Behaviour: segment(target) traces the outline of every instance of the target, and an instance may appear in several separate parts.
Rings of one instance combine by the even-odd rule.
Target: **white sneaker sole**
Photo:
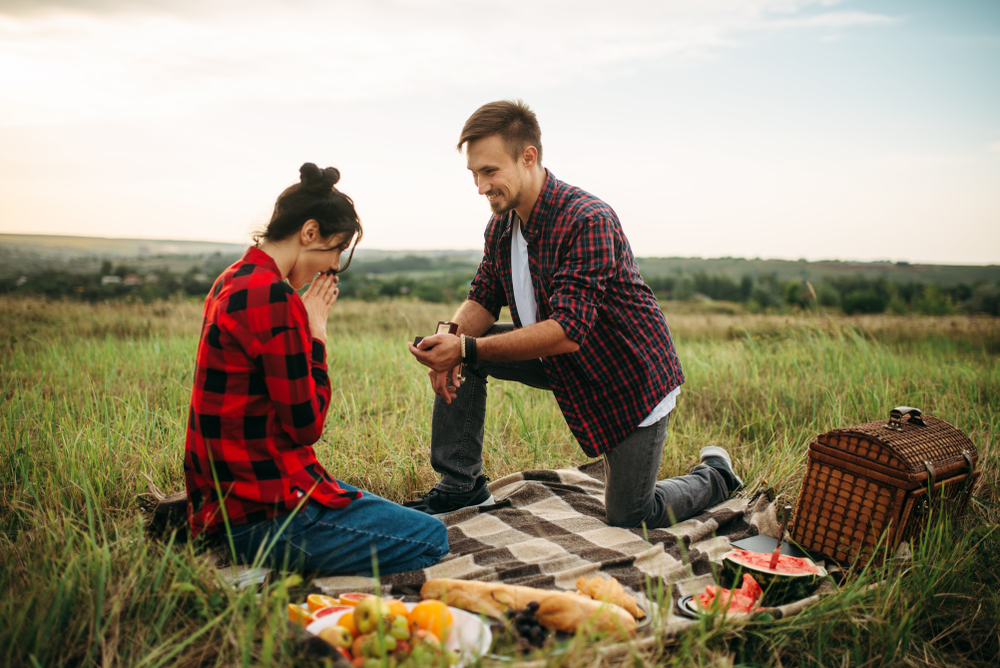
[[[726,461],[726,462],[732,469],[732,462],[730,456],[726,450],[718,446],[709,446],[702,448],[699,454],[699,459],[703,460],[707,457],[718,457]]]

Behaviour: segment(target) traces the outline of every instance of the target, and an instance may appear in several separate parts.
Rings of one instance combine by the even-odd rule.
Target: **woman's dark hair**
[[[271,219],[265,229],[254,238],[255,244],[262,240],[280,241],[298,232],[309,219],[317,220],[321,237],[326,238],[338,233],[349,232],[357,236],[347,261],[339,271],[345,271],[349,265],[356,245],[363,235],[363,229],[351,198],[334,187],[340,178],[340,171],[333,167],[320,169],[313,163],[304,163],[300,169],[300,182],[287,188],[277,199]]]

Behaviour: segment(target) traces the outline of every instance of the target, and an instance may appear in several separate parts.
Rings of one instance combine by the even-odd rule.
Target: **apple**
[[[418,629],[413,632],[412,637],[412,643],[414,646],[421,645],[427,645],[439,649],[441,648],[441,642],[435,634],[429,631]]]
[[[319,637],[334,646],[344,648],[351,647],[353,642],[353,638],[348,630],[341,626],[337,625],[323,629],[319,634]]]
[[[367,642],[368,636],[360,633],[353,641],[351,649],[352,656],[356,658],[363,657],[363,649],[366,642]]]
[[[367,634],[371,633],[377,629],[378,625],[382,619],[389,619],[391,614],[389,604],[380,598],[375,596],[369,596],[358,603],[353,612],[353,619],[355,626],[360,634]]]

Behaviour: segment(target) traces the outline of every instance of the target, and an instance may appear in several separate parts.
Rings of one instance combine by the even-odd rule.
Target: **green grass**
[[[304,591],[274,584],[261,598],[223,586],[192,547],[150,541],[142,531],[135,495],[146,491],[146,473],[165,491],[181,490],[184,426],[201,314],[197,301],[118,305],[0,298],[0,592],[0,666],[138,666],[293,665],[302,662],[284,621],[284,605]],[[896,404],[915,405],[962,428],[979,447],[981,475],[970,514],[961,526],[935,525],[908,565],[855,575],[840,592],[792,619],[701,626],[654,653],[629,658],[635,665],[991,665],[1000,650],[997,436],[1000,422],[1000,321],[984,318],[839,318],[668,312],[687,377],[665,448],[661,477],[686,473],[703,445],[721,444],[729,448],[750,489],[766,487],[795,499],[804,469],[806,445],[816,433],[882,417]],[[398,502],[433,484],[428,448],[431,396],[423,369],[410,358],[404,343],[450,315],[454,307],[403,301],[364,304],[343,301],[330,319],[329,360],[334,395],[317,456],[334,475]],[[492,382],[485,445],[485,470],[492,478],[528,468],[572,466],[585,461],[550,395],[520,386]],[[590,658],[585,647],[552,662],[579,666]]]

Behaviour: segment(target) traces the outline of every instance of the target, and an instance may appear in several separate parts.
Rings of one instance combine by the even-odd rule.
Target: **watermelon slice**
[[[809,559],[780,555],[776,566],[772,569],[769,565],[772,554],[752,552],[744,550],[734,550],[723,556],[723,567],[722,580],[723,584],[740,582],[741,577],[750,574],[763,590],[763,605],[776,606],[811,595],[827,576],[827,572]]]
[[[715,585],[707,585],[704,593],[698,595],[696,599],[700,608],[707,611],[715,606],[723,610],[727,613],[747,613],[755,608],[763,593],[761,588],[751,575],[743,575],[743,585],[738,589],[729,590]]]

